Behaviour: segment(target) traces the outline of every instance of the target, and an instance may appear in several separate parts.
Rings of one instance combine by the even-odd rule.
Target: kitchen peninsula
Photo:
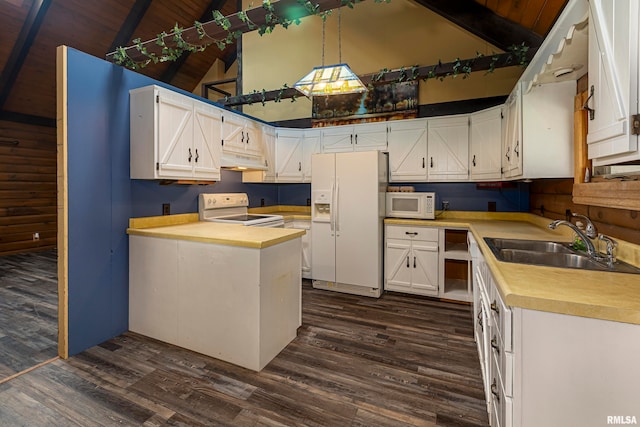
[[[129,326],[132,331],[254,370],[258,372],[294,338],[301,323],[301,271],[300,260],[302,230],[278,228],[246,227],[242,225],[205,222],[199,222],[197,213],[159,217],[131,218],[127,232],[129,236],[130,281],[129,296]]]

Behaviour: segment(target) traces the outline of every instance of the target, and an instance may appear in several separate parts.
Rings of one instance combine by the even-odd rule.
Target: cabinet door
[[[283,129],[277,131],[276,162],[276,174],[278,182],[303,182],[302,164],[303,156],[303,150],[304,130],[300,129]]]
[[[302,146],[303,148],[303,158],[302,162],[303,182],[311,182],[311,176],[312,172],[311,167],[311,161],[312,155],[321,152],[321,135],[320,130],[316,129],[304,130],[304,138]]]
[[[255,157],[259,157],[263,156],[263,144],[262,140],[263,134],[263,126],[258,123],[246,118],[243,118],[244,122],[244,132],[245,154]]]
[[[194,173],[193,177],[197,179],[220,180],[220,165],[221,147],[220,143],[221,121],[221,114],[218,108],[202,103],[196,102],[194,106],[193,157]]]
[[[427,170],[426,166],[427,156],[427,120],[413,120],[408,122],[398,121],[389,123],[388,147],[389,155],[389,169],[391,182],[403,182],[426,181],[427,177]]]
[[[413,241],[410,262],[412,274],[412,289],[417,293],[428,295],[438,295],[438,242]]]
[[[368,123],[356,125],[354,127],[354,149],[358,151],[379,150],[383,151],[387,149],[387,138],[388,128],[387,123]]]
[[[264,173],[264,182],[276,182],[276,170],[277,166],[276,157],[276,129],[266,125],[263,129],[262,142],[262,150],[264,158],[264,163],[267,169]]]
[[[193,160],[194,156],[192,151],[193,131],[193,101],[185,96],[163,91],[159,91],[157,95],[158,131],[158,162],[157,169],[159,178],[191,177],[193,170]]]
[[[522,174],[522,165],[520,156],[522,136],[522,127],[520,87],[519,83],[509,97],[505,105],[506,109],[507,123],[502,158],[502,168],[503,176],[507,178],[520,175]]]
[[[385,254],[385,289],[396,290],[410,290],[411,286],[411,241],[407,240],[393,239],[386,239]]]
[[[595,110],[593,120],[588,121],[588,157],[594,159],[594,164],[601,165],[638,159],[638,137],[630,134],[630,115],[638,113],[638,23],[639,7],[637,1],[614,2],[607,0],[589,0],[589,85],[595,91],[587,105]]]
[[[353,126],[338,126],[336,127],[326,128],[321,131],[322,139],[322,152],[344,152],[353,151],[354,136],[353,133]]]
[[[468,163],[469,137],[469,118],[466,116],[449,117],[429,120],[428,125],[428,180],[467,180],[469,176]]]
[[[502,107],[482,111],[471,115],[470,136],[470,175],[472,180],[499,180],[501,177],[501,172],[502,128]]]
[[[245,154],[245,123],[244,118],[236,114],[230,113],[223,113],[222,126],[222,132],[221,136],[222,144],[222,151],[237,154]]]

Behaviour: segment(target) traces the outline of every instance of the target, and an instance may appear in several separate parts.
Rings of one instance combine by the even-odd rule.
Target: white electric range
[[[248,197],[246,193],[204,193],[199,195],[198,207],[199,217],[200,221],[207,221],[239,224],[247,226],[266,227],[284,227],[284,220],[281,215],[265,214],[252,214],[248,213]]]

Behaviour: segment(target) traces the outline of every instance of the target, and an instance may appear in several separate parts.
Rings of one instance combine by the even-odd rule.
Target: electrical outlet
[[[311,200],[312,199],[308,198],[306,200],[306,206],[311,206]]]
[[[162,206],[162,215],[170,215],[170,203],[163,203]]]
[[[34,232],[36,233],[33,233],[33,240],[36,241],[40,239],[40,236],[38,232]]]
[[[488,201],[487,206],[487,211],[492,212],[496,212],[497,207],[495,201]]]
[[[265,206],[265,200],[266,199],[262,198],[260,200],[260,206],[263,207]]]
[[[449,201],[442,201],[442,210],[447,210],[449,209],[450,205]]]

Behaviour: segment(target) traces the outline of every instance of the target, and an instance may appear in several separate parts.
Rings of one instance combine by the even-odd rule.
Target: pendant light
[[[339,64],[324,66],[325,30],[325,20],[323,16],[322,31],[322,65],[318,67],[314,67],[311,72],[306,75],[296,83],[293,87],[308,97],[355,93],[361,93],[367,91],[366,87],[348,65],[341,62],[341,10],[339,7],[338,12],[338,32],[339,54]]]

